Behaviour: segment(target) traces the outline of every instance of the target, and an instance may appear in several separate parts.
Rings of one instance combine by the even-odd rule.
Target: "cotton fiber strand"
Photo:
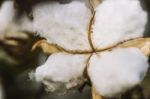
[[[123,48],[119,48],[111,51],[101,52],[103,53],[94,54],[90,60],[89,64],[88,73],[92,82],[93,86],[97,89],[96,90],[100,95],[108,97],[113,97],[124,92],[141,83],[147,71],[148,67],[148,59],[139,49],[135,48],[129,48],[121,49]]]
[[[83,73],[86,66],[86,62],[89,55],[75,55],[64,53],[57,53],[52,55],[48,58],[48,60],[43,64],[45,65],[40,66],[36,69],[35,76],[36,80],[45,84],[45,86],[46,84],[49,91],[55,91],[60,90],[64,88],[64,89],[69,89],[78,85],[79,84],[83,84],[83,83],[85,79],[83,76]],[[62,86],[63,88],[61,88]]]
[[[92,37],[93,43],[96,48],[100,49],[109,47],[123,41],[140,37],[142,37],[145,29],[145,26],[147,22],[147,14],[142,8],[140,4],[140,0],[104,0],[96,9],[95,21],[94,21]]]
[[[68,4],[59,4],[58,2],[42,3],[36,6],[33,10],[34,21],[33,24],[34,29],[40,36],[45,37],[48,41],[48,42],[52,44],[56,44],[68,50],[89,50],[91,49],[89,44],[88,41],[88,27],[90,19],[92,15],[90,9],[87,7],[86,7],[85,3],[77,1],[74,1]]]

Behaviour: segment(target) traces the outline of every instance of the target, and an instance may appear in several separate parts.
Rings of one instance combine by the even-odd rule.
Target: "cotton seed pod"
[[[89,64],[88,73],[94,87],[99,94],[103,96],[110,97],[114,97],[128,90],[136,85],[140,84],[147,72],[148,66],[148,59],[139,49],[135,48],[116,48],[118,49],[114,49],[111,51],[105,51],[100,53],[94,54],[92,56],[89,62]]]
[[[36,69],[35,76],[36,80],[41,82],[45,84],[47,86],[48,90],[48,91],[53,92],[64,89],[63,91],[70,88],[75,87],[78,85],[79,85],[83,84],[86,79],[85,77],[84,79],[84,72],[86,65],[87,60],[89,56],[90,55],[75,55],[64,53],[55,53],[57,54],[52,54],[45,63],[41,66],[40,66]]]
[[[142,8],[139,0],[105,0],[94,10],[96,11],[95,16],[95,18],[93,26],[93,32],[91,35],[92,40],[94,45],[96,49],[102,49],[107,48],[116,44],[127,40],[136,38],[143,37],[144,29],[145,31],[145,26],[147,22],[147,14]]]
[[[88,42],[88,27],[90,19],[92,16],[90,9],[86,7],[86,5],[82,2],[76,1],[74,1],[68,4],[60,4],[57,2],[49,3],[45,3],[37,5],[33,10],[34,23],[33,21],[34,30],[41,35],[39,36],[45,37],[50,44],[54,44],[64,48],[64,49],[71,50],[76,50],[87,51],[91,50],[90,46]]]

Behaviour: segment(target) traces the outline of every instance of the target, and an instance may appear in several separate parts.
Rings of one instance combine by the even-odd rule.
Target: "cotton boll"
[[[35,77],[37,81],[44,83],[47,87],[49,91],[53,92],[65,89],[69,89],[78,85],[83,84],[83,83],[85,80],[84,76],[83,78],[83,73],[86,66],[86,62],[89,56],[90,55],[75,55],[64,53],[55,53],[57,54],[52,54],[45,63],[45,64],[37,68],[35,73]]]
[[[12,22],[15,15],[15,10],[13,6],[13,2],[11,1],[5,1],[2,5],[0,9],[0,27],[1,39],[3,37],[4,33],[8,27],[11,22]]]
[[[139,49],[135,48],[128,48],[124,49],[118,48],[119,49],[115,49],[109,52],[109,51],[104,52],[95,54],[91,57],[89,64],[88,73],[92,82],[93,86],[95,87],[97,92],[101,95],[107,97],[113,97],[128,90],[129,89],[137,85],[138,84],[140,84],[144,77],[147,71],[148,67],[148,59]]]
[[[139,0],[104,0],[96,9],[95,22],[93,26],[93,31],[92,35],[93,45],[98,49],[106,48],[116,44],[123,41],[140,37],[142,37],[144,32],[145,26],[147,22],[147,14],[142,8]]]
[[[92,15],[90,11],[90,9],[85,6],[85,3],[77,1],[74,1],[68,4],[60,4],[56,2],[46,3],[42,3],[33,8],[33,14],[34,20],[33,25],[34,29],[40,36],[45,37],[48,41],[48,42],[52,44],[56,44],[68,50],[80,50],[84,51],[87,50],[91,50],[90,46],[88,42],[88,27],[90,19]]]

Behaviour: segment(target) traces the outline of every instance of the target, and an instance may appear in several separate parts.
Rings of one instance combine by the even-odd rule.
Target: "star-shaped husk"
[[[56,64],[50,64],[52,67],[57,65],[58,64],[64,65],[64,68],[68,68],[63,64],[70,63],[70,66],[72,65],[71,62],[74,60],[82,59],[81,60],[76,62],[81,65],[77,65],[83,67],[81,71],[78,72],[84,72],[84,68],[88,67],[87,68],[87,71],[90,71],[91,64],[92,64],[90,59],[94,57],[98,57],[101,56],[101,52],[103,57],[103,53],[109,53],[109,51],[115,52],[115,48],[116,49],[120,50],[118,49],[128,48],[132,50],[132,48],[134,48],[139,49],[142,53],[148,57],[150,56],[150,38],[137,38],[121,41],[123,42],[116,43],[110,46],[109,46],[102,48],[99,49],[95,48],[95,44],[94,46],[92,40],[93,39],[91,34],[92,30],[92,26],[94,22],[95,16],[95,10],[94,10],[101,1],[102,0],[90,0],[91,8],[92,8],[93,16],[90,21],[89,25],[88,34],[88,38],[89,44],[91,48],[90,50],[70,50],[66,49],[61,46],[55,44],[51,44],[45,40],[41,40],[34,44],[32,50],[35,50],[36,48],[40,48],[42,49],[44,53],[51,54],[53,55],[50,58],[50,60],[54,62]],[[102,95],[101,97],[100,94],[97,94],[97,90],[96,90],[95,86],[92,86],[91,91],[92,89],[92,95],[93,99],[102,99]],[[68,87],[69,90],[70,85],[68,84],[72,82],[73,84],[74,85],[76,85],[76,83],[74,83],[73,82],[74,80],[78,80],[79,79],[72,79],[72,81],[69,81],[71,79],[67,79],[63,82],[65,83],[65,87]],[[59,60],[59,58],[66,58],[62,56],[66,56],[67,57],[64,61],[66,62],[59,63],[53,61],[57,61],[56,56]],[[55,86],[56,86],[55,83],[46,83],[51,79],[46,80],[46,78],[44,81],[45,85],[48,84],[52,84]],[[70,74],[65,73],[63,74],[55,74],[58,75],[74,75],[73,72]],[[62,78],[60,77],[61,78],[56,78],[55,81],[57,82],[61,81]],[[46,73],[41,76],[48,76]],[[56,73],[55,70],[51,73]],[[84,75],[79,73],[79,75],[77,76]],[[38,71],[40,67],[36,70]],[[82,79],[84,80],[84,78],[79,78]],[[87,75],[91,76],[90,74]],[[55,77],[50,77],[53,78]],[[68,83],[65,82],[70,82]],[[62,86],[57,86],[60,87]],[[76,71],[78,71],[77,69]],[[74,78],[76,78],[75,76]],[[83,83],[82,81],[81,83]],[[85,56],[82,56],[83,55]],[[85,64],[87,65],[84,65]]]

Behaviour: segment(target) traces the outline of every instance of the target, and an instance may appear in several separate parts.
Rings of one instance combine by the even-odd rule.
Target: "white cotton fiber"
[[[33,13],[34,21],[33,23],[34,29],[40,36],[45,37],[48,41],[48,42],[52,44],[56,44],[68,50],[89,50],[91,49],[88,41],[88,27],[90,19],[92,15],[89,8],[87,8],[83,2],[74,1],[68,4],[59,4],[58,2],[42,3],[38,5],[33,9]]]
[[[147,71],[148,67],[148,59],[139,49],[135,48],[129,48],[123,49],[119,48],[121,49],[113,49],[113,50],[109,52],[109,51],[104,52],[95,54],[91,57],[89,64],[88,73],[92,82],[93,86],[95,87],[97,92],[101,95],[107,97],[113,97],[124,92],[138,84],[140,84],[144,77]]]
[[[56,91],[64,89],[69,89],[78,85],[83,84],[83,83],[85,79],[83,76],[83,73],[86,66],[86,62],[89,55],[75,55],[64,53],[55,53],[57,54],[52,54],[44,64],[36,69],[35,76],[36,80],[43,83],[47,86],[48,90],[54,92],[52,91]]]
[[[145,26],[147,22],[147,14],[142,8],[140,4],[140,0],[104,0],[96,9],[95,22],[93,26],[93,30],[92,37],[93,43],[95,46],[95,47],[99,49],[104,48],[111,47],[109,46],[114,45],[117,43],[121,42],[125,40],[134,39],[132,38],[142,37],[144,32]]]
[[[11,1],[5,1],[2,5],[0,9],[0,30],[1,38],[4,34],[3,33],[5,32],[11,22],[12,22],[15,15],[15,10],[13,6],[13,2]]]

